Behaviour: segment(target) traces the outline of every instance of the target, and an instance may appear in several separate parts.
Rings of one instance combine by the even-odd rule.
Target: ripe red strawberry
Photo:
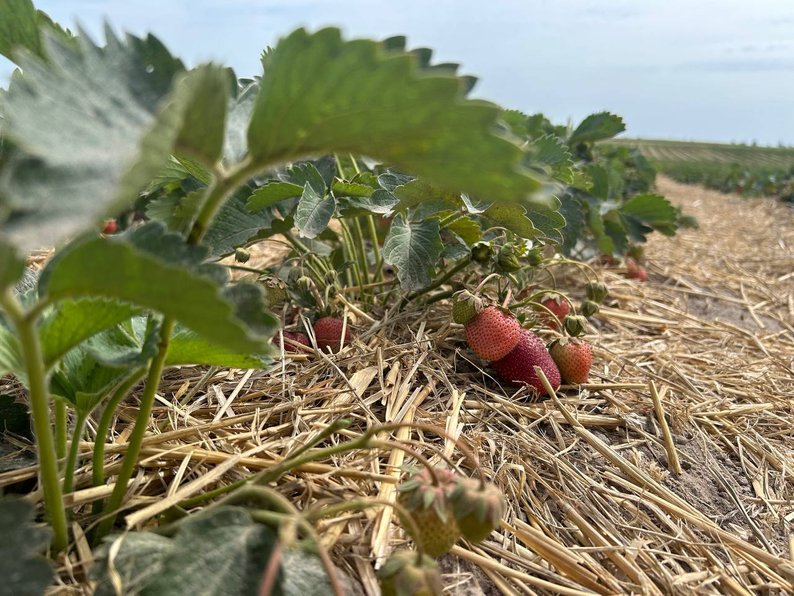
[[[553,343],[550,349],[550,353],[558,367],[562,378],[567,384],[579,384],[586,383],[588,379],[590,369],[592,365],[592,348],[587,342],[580,340],[562,340]]]
[[[493,306],[488,306],[466,324],[465,331],[467,341],[472,350],[480,357],[490,362],[504,357],[515,347],[519,340],[521,332],[521,326],[512,314]]]
[[[314,332],[318,347],[325,352],[328,347],[334,352],[340,351],[342,344],[342,333],[344,322],[340,319],[332,317],[323,317],[314,322]],[[353,337],[349,324],[348,324],[344,338],[344,345],[349,344]]]
[[[480,482],[471,478],[459,478],[456,486],[449,496],[460,531],[465,538],[473,542],[480,542],[489,536],[493,530],[499,527],[505,508],[504,497],[502,493],[496,486],[489,484],[482,486]]]
[[[560,386],[560,373],[557,367],[542,340],[529,330],[523,330],[520,340],[514,349],[503,358],[491,363],[492,368],[496,371],[503,380],[533,386],[541,396],[547,392],[534,370],[534,366],[539,366],[555,390]]]
[[[283,347],[285,352],[301,352],[302,349],[294,345],[285,340],[292,340],[292,341],[305,346],[311,346],[311,344],[308,336],[300,332],[285,331],[282,332],[284,338]],[[273,339],[273,343],[280,347],[279,343],[278,335]]]
[[[381,592],[383,596],[443,596],[443,582],[435,560],[426,555],[419,559],[416,552],[408,550],[402,550],[393,553],[376,574],[381,582]]]
[[[552,312],[554,317],[545,310],[541,309],[539,320],[551,329],[556,330],[560,328],[562,322],[570,312],[571,308],[568,301],[556,295],[552,295],[542,299],[540,303],[541,305]]]
[[[447,496],[455,487],[455,475],[450,471],[438,468],[433,469],[440,482],[434,486],[430,472],[425,468],[397,488],[400,492],[399,502],[409,513],[416,525],[419,535],[415,535],[412,525],[404,520],[403,527],[429,556],[438,557],[449,551],[461,535]]]
[[[106,221],[101,233],[107,235],[111,235],[116,233],[118,228],[116,220],[111,219]]]

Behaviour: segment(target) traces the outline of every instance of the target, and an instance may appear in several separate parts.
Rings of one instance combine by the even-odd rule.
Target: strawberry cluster
[[[570,315],[571,309],[570,302],[557,296],[546,296],[537,304],[538,320],[550,328],[557,330],[561,328],[572,337],[555,340],[548,350],[542,339],[528,329],[524,329],[510,311],[494,306],[483,307],[483,300],[465,291],[457,294],[453,306],[453,320],[465,325],[465,337],[471,349],[481,358],[490,362],[492,368],[504,381],[533,387],[540,395],[548,394],[547,390],[536,371],[536,366],[541,370],[554,390],[558,389],[561,383],[580,384],[587,382],[592,362],[592,349],[588,343],[574,337],[584,332],[584,317]],[[587,293],[594,307],[606,297],[606,288],[601,284],[593,284]]]

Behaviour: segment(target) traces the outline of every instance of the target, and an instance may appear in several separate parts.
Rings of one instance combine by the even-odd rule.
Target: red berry
[[[634,259],[628,256],[625,261],[626,269],[626,277],[630,279],[637,279],[640,281],[647,281],[648,275],[647,270]]]
[[[573,384],[582,384],[588,381],[589,372],[592,365],[592,348],[586,341],[570,341],[562,340],[553,344],[550,349],[550,353],[554,361],[558,367],[562,378],[566,383]]]
[[[314,322],[314,332],[318,347],[325,352],[328,347],[334,352],[340,351],[342,344],[342,332],[344,325],[343,320],[332,317],[323,317]],[[353,338],[349,323],[344,336],[344,345],[349,344]]]
[[[292,341],[305,346],[311,346],[308,336],[300,332],[282,331],[284,339],[283,346],[285,352],[301,352],[302,349],[294,345],[285,340],[292,340]],[[278,336],[275,336],[272,342],[279,346]]]
[[[505,356],[515,347],[519,340],[521,332],[521,327],[517,320],[511,314],[491,305],[483,310],[466,324],[465,331],[467,341],[472,350],[480,357],[489,361],[497,360]]]
[[[106,221],[103,229],[102,234],[110,235],[116,233],[118,228],[116,221],[111,219]]]
[[[539,319],[551,329],[555,330],[559,329],[562,322],[570,312],[571,308],[568,301],[558,296],[550,296],[541,300],[540,304],[544,307],[552,312],[553,316],[543,309],[540,315]]]
[[[540,395],[547,394],[546,390],[535,372],[534,367],[539,366],[544,373],[552,387],[556,390],[561,383],[560,372],[557,367],[542,340],[529,330],[523,330],[520,340],[514,349],[503,358],[491,363],[492,367],[504,381],[529,385],[535,388]]]

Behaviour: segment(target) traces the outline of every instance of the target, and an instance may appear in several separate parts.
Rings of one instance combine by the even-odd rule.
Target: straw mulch
[[[794,211],[773,200],[744,200],[660,179],[660,191],[700,220],[700,231],[685,230],[673,239],[655,237],[646,248],[651,275],[647,284],[625,279],[618,268],[598,270],[612,292],[589,337],[596,349],[591,384],[578,388],[563,387],[556,398],[538,402],[524,391],[500,386],[465,347],[460,327],[450,323],[449,306],[442,303],[425,312],[390,312],[384,320],[371,320],[352,304],[348,314],[358,333],[353,345],[337,356],[310,354],[281,360],[265,371],[185,369],[171,372],[163,384],[127,507],[129,527],[144,528],[169,505],[268,468],[341,416],[354,422],[330,441],[356,437],[367,427],[385,421],[418,422],[438,426],[476,452],[485,475],[504,489],[509,507],[501,529],[478,546],[461,543],[442,561],[449,593],[564,594],[733,594],[794,592],[794,508],[792,415],[794,404]],[[383,444],[380,450],[357,452],[308,465],[280,479],[276,487],[300,509],[362,497],[392,498],[411,456]],[[375,508],[321,521],[318,528],[337,565],[359,581],[364,593],[377,595],[376,562],[407,542],[390,509]],[[383,441],[402,441],[436,462],[447,456],[469,474],[473,468],[449,438],[406,428],[382,435]],[[62,570],[63,589],[88,591],[83,572],[90,563],[88,544],[81,540]],[[124,449],[136,405],[131,402],[120,411],[108,453],[110,473]],[[90,471],[85,466],[72,502],[78,505],[110,492],[110,488],[90,489]],[[35,467],[0,475],[0,484],[36,475]],[[562,287],[581,296],[581,286]]]

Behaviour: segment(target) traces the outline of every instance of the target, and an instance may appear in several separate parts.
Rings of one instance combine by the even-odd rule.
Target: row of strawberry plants
[[[776,166],[749,166],[736,163],[690,161],[686,162],[673,162],[661,161],[655,163],[659,170],[677,181],[692,184],[699,184],[726,193],[733,193],[745,196],[764,196],[777,197],[786,202],[794,202],[794,167],[788,168]]]
[[[315,325],[282,336],[297,349],[308,340],[314,348],[338,350],[351,338],[335,316],[340,304],[373,311],[439,302],[472,285],[495,284],[499,301],[519,324],[536,325],[551,305],[545,298],[550,269],[570,262],[562,256],[622,255],[654,229],[671,235],[681,216],[664,198],[649,192],[653,172],[634,154],[600,150],[594,143],[619,133],[624,124],[612,114],[593,114],[572,131],[467,97],[474,80],[457,74],[457,64],[432,64],[429,49],[407,50],[404,39],[345,41],[337,30],[295,31],[263,54],[263,77],[239,80],[230,69],[209,63],[189,70],[154,37],[116,36],[109,30],[104,47],[55,25],[27,0],[0,1],[0,51],[19,65],[1,99],[0,172],[0,375],[13,375],[26,388],[38,456],[40,485],[55,554],[69,547],[69,518],[81,513],[66,506],[64,495],[75,491],[83,437],[92,429],[92,485],[107,484],[105,446],[116,410],[143,381],[137,414],[109,498],[95,500],[93,540],[99,546],[112,530],[136,467],[161,377],[168,367],[191,365],[255,368],[277,355],[270,340],[280,326],[296,322],[301,308],[315,312]],[[295,513],[267,486],[298,465],[351,449],[378,449],[371,439],[329,444],[342,422],[320,433],[310,447],[242,486],[210,514],[170,526],[165,536],[144,533],[115,559],[137,575],[140,552],[158,551],[163,572],[150,577],[152,591],[219,580],[211,566],[189,578],[178,572],[179,562],[201,537],[214,550],[222,546],[252,567],[239,582],[263,577],[257,547],[271,553],[276,540],[265,528]],[[457,501],[489,504],[488,524],[493,528],[494,499],[482,480],[478,489],[452,486],[440,498],[463,520],[470,512]],[[279,267],[263,271],[247,264],[250,246],[267,238],[280,238],[292,249]],[[29,251],[54,244],[56,252],[40,273],[25,266]],[[29,511],[4,520],[9,532],[24,532]],[[246,269],[261,276],[256,283],[231,281],[233,269]],[[572,315],[566,330],[580,335],[582,322]],[[99,573],[108,557],[109,542],[98,550]],[[264,576],[272,584],[285,581],[277,568]],[[583,314],[594,315],[597,300],[581,304]],[[236,506],[251,499],[261,504],[249,511]],[[430,471],[433,492],[443,483]],[[311,523],[300,531],[312,538]]]

